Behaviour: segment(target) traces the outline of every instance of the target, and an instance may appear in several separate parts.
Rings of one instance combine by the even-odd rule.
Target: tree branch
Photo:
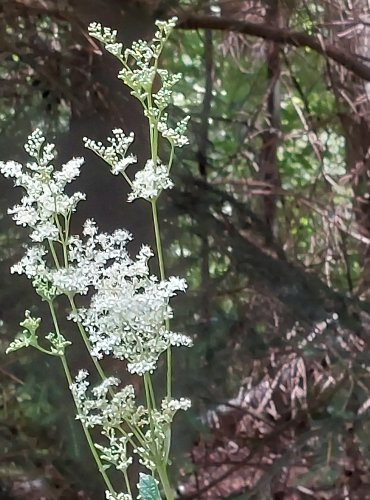
[[[292,31],[284,28],[280,28],[263,23],[255,23],[251,22],[212,16],[188,16],[181,19],[178,28],[187,30],[194,29],[210,29],[224,31],[233,31],[252,36],[258,37],[278,43],[290,45],[296,47],[307,47],[320,54],[329,58],[364,80],[370,81],[370,67],[362,62],[357,54],[351,53],[339,47],[329,44],[322,38],[310,35],[304,32]]]

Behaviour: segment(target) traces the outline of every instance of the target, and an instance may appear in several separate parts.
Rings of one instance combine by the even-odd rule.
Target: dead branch
[[[232,31],[252,36],[258,37],[278,43],[290,45],[296,47],[307,47],[320,54],[329,58],[364,80],[370,81],[370,66],[363,63],[358,55],[347,51],[341,48],[328,43],[321,37],[317,36],[313,36],[301,31],[293,31],[284,28],[280,28],[263,23],[255,23],[251,22],[212,16],[199,16],[197,17],[189,15],[182,18],[177,28],[186,30],[195,29],[210,29],[224,31]]]

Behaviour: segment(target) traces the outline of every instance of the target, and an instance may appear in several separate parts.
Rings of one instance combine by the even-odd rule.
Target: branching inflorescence
[[[127,245],[133,236],[121,228],[110,234],[100,232],[92,219],[85,222],[81,237],[70,233],[71,216],[85,195],[79,192],[67,196],[65,187],[79,176],[83,158],[74,158],[57,170],[54,165],[56,157],[53,144],[48,144],[39,129],[29,136],[25,149],[32,160],[25,165],[12,161],[0,163],[1,173],[26,192],[20,203],[9,210],[16,224],[30,228],[31,244],[26,247],[24,257],[10,269],[14,273],[24,274],[31,280],[36,293],[48,304],[54,329],[46,335],[40,335],[41,318],[34,318],[28,310],[21,324],[22,332],[9,346],[8,352],[32,345],[43,353],[60,358],[87,441],[106,486],[106,498],[110,500],[127,500],[133,497],[127,469],[133,463],[133,453],[151,474],[141,474],[139,485],[141,498],[160,498],[158,485],[166,499],[174,498],[167,472],[171,439],[171,425],[177,411],[189,409],[189,399],[172,397],[171,346],[191,346],[190,338],[169,328],[173,313],[169,299],[187,288],[185,281],[177,277],[166,278],[157,211],[157,201],[162,191],[173,186],[170,174],[175,148],[187,144],[185,133],[188,116],[171,128],[165,110],[171,102],[172,88],[180,78],[157,66],[164,45],[175,24],[175,18],[167,22],[156,22],[157,30],[151,42],[141,41],[124,50],[122,44],[117,42],[115,31],[95,23],[89,26],[89,34],[97,39],[123,64],[119,76],[141,103],[148,120],[151,156],[131,180],[127,168],[138,160],[128,150],[134,139],[133,133],[127,135],[120,129],[114,129],[107,145],[85,138],[85,146],[101,157],[110,167],[113,174],[121,174],[131,187],[128,202],[142,197],[151,204],[160,274],[158,278],[150,272],[149,262],[155,253],[144,244],[134,259],[128,254]],[[68,358],[74,336],[62,334],[56,304],[62,294],[69,300],[71,328],[77,327],[100,378],[100,384],[90,389],[89,373],[82,368],[74,379],[69,369]],[[125,361],[129,372],[142,378],[145,397],[140,401],[132,385],[122,386],[120,380],[106,375],[99,361],[107,355]],[[164,353],[167,368],[164,394],[158,397],[153,388],[152,377]],[[114,487],[107,471],[111,465],[123,474],[123,486]],[[159,142],[161,138],[169,143],[170,151],[166,162],[159,155]],[[99,428],[101,441],[95,443],[91,435],[92,428]],[[78,306],[79,296],[88,294],[89,306]],[[156,94],[152,88],[155,77],[162,82]]]

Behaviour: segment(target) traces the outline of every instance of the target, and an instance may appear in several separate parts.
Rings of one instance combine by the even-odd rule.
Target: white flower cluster
[[[136,413],[135,394],[132,384],[127,386],[115,393],[112,399],[109,395],[112,387],[117,387],[120,383],[119,379],[113,377],[109,377],[98,386],[92,389],[91,393],[92,397],[89,398],[87,393],[89,385],[87,378],[89,373],[85,370],[80,370],[76,379],[70,388],[78,405],[79,413],[77,418],[85,423],[87,427],[101,426],[106,432],[119,426],[123,423],[131,420],[132,415]]]
[[[123,66],[119,76],[132,90],[132,94],[143,103],[145,116],[149,119],[151,128],[156,128],[163,138],[169,141],[172,147],[181,147],[189,143],[185,133],[189,117],[185,117],[172,129],[168,124],[168,114],[163,112],[171,102],[174,85],[181,79],[182,74],[170,74],[167,70],[158,68],[158,60],[164,45],[176,23],[177,19],[173,18],[168,21],[157,21],[156,25],[158,29],[150,42],[140,40],[134,43],[122,53],[122,45],[116,42],[117,32],[108,28],[104,28],[99,24],[93,23],[89,29],[90,35],[95,37],[105,45],[106,49],[118,57]],[[132,201],[138,198],[143,198],[149,201],[155,200],[163,189],[171,188],[173,184],[169,176],[170,164],[167,168],[163,163],[149,159],[142,170],[137,172],[133,181],[128,180],[132,188],[128,200]],[[126,157],[127,149],[133,139],[133,135],[126,137],[120,129],[117,129],[114,139],[108,138],[112,146],[106,147],[99,143],[85,138],[85,145],[105,160],[110,166],[114,174],[123,173],[127,167],[137,159],[131,155]],[[161,83],[158,91],[152,94],[152,85],[157,74]]]
[[[102,433],[109,442],[109,446],[95,445],[101,453],[101,458],[106,462],[115,466],[117,470],[125,471],[132,464],[132,458],[127,456],[127,445],[133,436],[133,433],[122,433],[122,429],[127,423],[139,430],[144,437],[146,442],[155,443],[155,448],[161,456],[165,456],[167,432],[178,410],[188,410],[191,405],[190,400],[184,398],[178,399],[162,399],[160,410],[152,410],[149,417],[148,409],[141,405],[137,405],[135,399],[135,392],[133,386],[129,385],[119,390],[113,394],[109,394],[111,388],[119,385],[120,381],[116,378],[110,377],[88,392],[89,384],[87,380],[88,374],[87,370],[81,370],[70,387],[78,408],[78,418],[88,427],[93,428],[97,426],[102,427]],[[134,451],[139,457],[141,464],[150,469],[155,469],[151,449],[141,446],[137,446]]]
[[[109,439],[109,446],[103,446],[99,444],[95,444],[96,448],[101,452],[101,459],[110,464],[115,466],[117,470],[122,472],[126,471],[133,461],[133,457],[128,457],[127,452],[127,445],[132,435],[118,437],[116,432],[114,429],[110,429],[109,432],[101,432]]]
[[[191,346],[191,340],[183,335],[168,331],[165,326],[165,320],[172,317],[172,311],[168,300],[175,295],[177,291],[185,291],[186,285],[183,279],[172,277],[165,281],[158,282],[156,277],[150,275],[148,260],[153,255],[149,247],[143,246],[134,261],[129,258],[122,245],[117,247],[117,242],[107,235],[96,235],[89,238],[88,243],[75,250],[73,257],[82,267],[69,267],[71,284],[85,279],[86,287],[92,285],[95,289],[89,308],[80,308],[77,314],[71,314],[70,318],[83,324],[88,334],[93,347],[92,354],[100,359],[104,354],[128,360],[128,370],[132,373],[143,374],[154,370],[159,357],[170,345]],[[91,249],[92,260],[87,260],[85,247]],[[61,282],[55,282],[55,275],[60,278],[57,270],[51,278],[58,288]],[[100,250],[97,241],[101,244],[101,236],[107,241]],[[92,264],[94,270],[88,269]],[[106,259],[110,259],[108,265]]]
[[[124,493],[117,493],[119,494],[113,493],[113,494],[108,491],[105,492],[106,500],[132,500],[132,496],[130,494]]]
[[[30,279],[44,280],[52,285],[57,293],[80,294],[87,294],[89,287],[97,284],[103,277],[107,263],[114,259],[132,266],[130,271],[135,272],[135,268],[141,270],[145,251],[140,252],[134,265],[129,257],[126,248],[127,243],[131,240],[131,234],[124,230],[117,230],[110,234],[103,233],[97,234],[97,228],[93,220],[86,220],[84,227],[83,234],[85,238],[84,242],[79,236],[71,236],[68,241],[67,250],[69,261],[69,267],[49,268],[45,260],[47,253],[46,248],[40,245],[27,248],[25,254],[18,263],[10,268],[13,273],[25,274]]]
[[[177,147],[182,147],[190,142],[185,134],[185,133],[188,122],[191,117],[187,116],[182,120],[173,128],[168,127],[167,122],[167,114],[164,114],[160,121],[158,123],[158,129],[162,136],[168,140],[172,144]]]
[[[172,346],[192,346],[191,338],[169,330],[169,321],[174,315],[169,301],[180,291],[186,291],[186,281],[175,276],[161,281],[150,273],[149,261],[153,254],[149,246],[143,246],[134,259],[127,253],[127,245],[132,238],[128,232],[120,229],[111,234],[100,233],[94,221],[90,219],[85,222],[81,236],[70,235],[70,218],[80,200],[86,198],[83,193],[78,192],[70,196],[65,193],[66,185],[79,176],[84,159],[75,157],[56,171],[53,164],[55,158],[54,145],[46,142],[41,132],[37,130],[29,137],[25,149],[33,160],[24,166],[12,161],[0,164],[0,171],[5,177],[14,179],[15,185],[23,187],[26,192],[20,203],[8,211],[18,225],[30,227],[33,245],[26,248],[24,257],[10,269],[14,273],[24,274],[31,280],[36,291],[42,299],[48,302],[55,320],[54,300],[60,293],[69,296],[73,309],[68,318],[77,323],[82,335],[87,335],[92,357],[101,359],[105,354],[126,361],[129,373],[145,376],[144,382],[148,390],[148,375],[156,369],[160,356]],[[154,204],[162,190],[174,187],[169,175],[175,146],[181,147],[188,143],[185,132],[189,117],[184,118],[172,128],[168,126],[168,115],[164,112],[170,103],[174,86],[181,78],[180,74],[171,75],[167,70],[158,69],[158,61],[164,45],[176,23],[174,18],[166,22],[157,21],[157,30],[152,41],[133,42],[132,47],[124,50],[122,44],[116,41],[117,32],[96,23],[90,24],[89,33],[103,43],[108,51],[119,59],[123,67],[119,77],[131,88],[132,94],[142,102],[150,127],[151,157],[132,180],[126,174],[127,167],[136,162],[136,156],[126,153],[134,139],[133,133],[126,136],[121,128],[114,129],[107,145],[85,138],[85,145],[109,164],[113,175],[122,174],[132,188],[128,201],[142,198]],[[128,454],[128,447],[139,456],[139,461],[153,472],[168,460],[172,422],[176,412],[190,408],[190,400],[166,398],[157,406],[154,394],[146,390],[147,406],[137,404],[133,385],[120,387],[120,379],[103,376],[103,382],[90,390],[87,371],[82,369],[70,387],[78,410],[77,417],[86,428],[99,427],[106,444],[95,444],[106,469],[112,466],[125,474],[133,460]],[[37,332],[40,322],[27,311],[21,336],[12,343],[9,350],[31,345],[52,356],[64,356],[65,348],[71,343],[62,336],[56,323],[56,331],[45,336],[51,346],[49,350],[39,345]],[[166,139],[172,145],[167,166],[158,157],[158,137]],[[75,308],[72,298],[75,294],[89,295],[90,301],[87,307]],[[131,494],[106,491],[106,500],[131,500]],[[159,88],[154,94],[153,83],[158,76]],[[144,476],[140,479],[139,490],[146,485]]]
[[[157,61],[170,34],[176,24],[177,19],[173,18],[168,21],[162,22],[156,22],[157,29],[151,42],[140,40],[133,43],[131,48],[126,49],[124,53],[124,66],[119,76],[128,86],[132,88],[134,93],[138,93],[137,98],[143,92],[142,99],[150,89],[156,73],[154,62]],[[130,59],[134,60],[136,68],[130,70]]]
[[[105,44],[113,44],[116,42],[117,32],[116,30],[112,30],[111,28],[102,27],[101,23],[91,22],[88,28],[89,34],[100,41]]]
[[[47,277],[57,288],[62,293],[72,293],[87,294],[90,286],[98,286],[98,283],[103,279],[107,271],[106,267],[112,261],[117,261],[121,262],[122,266],[132,264],[134,270],[135,267],[141,267],[142,255],[138,255],[137,261],[134,265],[128,255],[126,248],[127,243],[132,239],[131,235],[127,231],[120,229],[115,231],[111,234],[103,233],[99,233],[94,221],[89,219],[85,222],[83,232],[84,240],[76,236],[70,236],[68,243],[68,256],[70,264],[66,267],[52,270],[47,273]]]
[[[156,72],[152,61],[158,59],[164,45],[176,23],[176,17],[164,22],[156,21],[157,30],[151,43],[141,40],[133,43],[131,48],[126,48],[122,54],[123,46],[116,41],[118,31],[105,27],[98,23],[91,23],[89,27],[89,34],[104,44],[106,49],[122,62],[123,68],[119,76],[132,90],[133,95],[141,100],[145,99],[154,79]],[[131,59],[135,62],[136,67],[132,68]]]
[[[45,144],[45,140],[40,131],[36,130],[28,139],[25,149],[36,160],[24,166],[13,161],[0,162],[0,172],[6,177],[14,178],[15,185],[23,187],[26,193],[19,204],[8,210],[17,225],[28,226],[32,229],[31,239],[37,242],[41,242],[46,239],[57,240],[59,235],[56,219],[59,215],[66,217],[75,210],[78,202],[85,199],[85,195],[79,192],[69,196],[64,193],[65,186],[79,175],[81,166],[84,160],[80,158],[74,158],[64,165],[60,171],[55,171],[50,162],[56,157],[53,152],[54,144]]]
[[[135,177],[132,183],[132,190],[128,197],[128,201],[132,201],[138,198],[142,198],[149,201],[156,199],[164,189],[169,189],[173,187],[173,183],[168,174],[168,168],[159,161],[158,160],[156,166],[152,160],[148,160],[144,168],[136,173]]]
[[[125,135],[122,129],[113,129],[113,137],[108,137],[107,140],[111,145],[106,147],[100,142],[96,142],[88,138],[84,138],[85,147],[92,150],[94,152],[110,165],[112,173],[115,175],[125,172],[126,168],[130,165],[136,162],[136,157],[133,155],[126,156],[127,151],[134,139],[134,134],[132,133],[128,136]]]
[[[44,257],[46,256],[47,252],[45,248],[41,245],[36,245],[31,247],[26,248],[25,254],[20,261],[11,267],[11,273],[24,274],[30,279],[33,279],[37,277],[45,277],[48,271]]]
[[[166,454],[167,432],[171,425],[175,414],[180,410],[187,411],[191,405],[190,399],[182,398],[179,400],[165,398],[161,403],[161,410],[151,410],[150,419],[151,424],[144,434],[146,443],[147,442],[153,443],[160,456],[165,460]],[[142,446],[138,446],[134,451],[138,454],[140,463],[150,470],[155,470],[155,466],[151,452],[151,450]]]
[[[185,281],[174,277],[160,283],[150,273],[148,261],[153,254],[149,247],[143,246],[134,261],[129,257],[126,247],[132,236],[126,230],[117,230],[112,234],[99,233],[93,220],[87,220],[84,226],[83,237],[70,236],[67,243],[67,252],[69,265],[65,267],[51,268],[46,264],[47,248],[40,244],[27,248],[25,254],[20,261],[12,267],[12,272],[23,273],[39,284],[45,284],[40,295],[46,298],[45,293],[58,294],[87,294],[91,286],[96,289],[88,309],[80,309],[72,319],[81,321],[89,334],[94,356],[100,357],[111,354],[120,359],[129,360],[128,369],[133,373],[143,374],[154,370],[160,354],[172,345],[191,345],[190,339],[183,335],[168,331],[163,323],[173,315],[168,300],[179,291],[184,291],[186,287]],[[156,178],[150,178],[152,183],[140,185],[140,175],[134,182],[134,192],[149,198],[158,194],[158,190],[168,186],[169,181],[164,172],[162,183],[159,187],[155,185]],[[59,172],[48,174],[48,184],[62,177],[61,185],[73,177],[65,174],[68,169],[64,168]],[[41,212],[46,208],[40,204],[37,209]],[[45,186],[40,179],[40,189]],[[57,229],[56,222],[49,222]],[[57,197],[65,196],[61,191]],[[52,211],[47,210],[48,218]],[[78,174],[74,171],[73,176]]]
[[[172,93],[173,93],[172,88],[180,81],[182,77],[182,73],[173,74],[169,73],[167,69],[158,69],[157,72],[161,79],[162,84],[160,88],[157,93],[153,94],[153,98],[154,102],[159,110],[162,111],[171,103]]]

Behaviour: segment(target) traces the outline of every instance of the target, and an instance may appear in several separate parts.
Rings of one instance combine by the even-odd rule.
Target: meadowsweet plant
[[[85,138],[85,146],[101,157],[109,165],[113,175],[121,175],[130,186],[129,203],[141,197],[147,201],[152,213],[160,277],[155,276],[150,268],[154,252],[145,244],[134,258],[128,254],[127,245],[133,237],[126,230],[118,229],[112,234],[101,233],[93,220],[86,220],[81,236],[70,234],[71,218],[79,202],[85,199],[84,193],[65,194],[65,187],[78,177],[84,158],[74,158],[57,170],[54,145],[47,142],[39,129],[30,135],[25,148],[31,160],[25,165],[11,161],[0,163],[0,170],[5,177],[13,179],[16,186],[22,187],[25,193],[20,203],[9,210],[16,224],[29,228],[30,241],[21,260],[11,268],[11,272],[27,275],[40,299],[48,304],[54,331],[44,333],[41,319],[34,317],[28,309],[21,324],[22,333],[9,345],[8,352],[31,346],[48,355],[59,357],[75,403],[77,419],[81,422],[90,449],[106,486],[106,500],[127,500],[133,497],[128,471],[136,456],[145,471],[139,476],[140,499],[174,498],[167,471],[171,441],[171,427],[176,412],[190,408],[190,401],[184,398],[174,399],[172,395],[172,374],[171,347],[190,346],[191,340],[181,333],[172,331],[170,321],[174,314],[169,299],[186,289],[186,281],[177,277],[166,277],[157,210],[157,201],[162,191],[173,186],[170,174],[175,148],[187,144],[185,133],[188,116],[171,128],[166,110],[171,101],[172,89],[180,77],[158,67],[161,51],[175,24],[175,18],[167,22],[156,22],[157,30],[151,42],[139,41],[125,49],[116,39],[116,32],[97,23],[90,24],[89,33],[123,64],[118,76],[131,90],[132,95],[140,101],[148,122],[151,155],[133,177],[128,168],[138,160],[128,152],[134,138],[132,133],[127,135],[120,129],[114,129],[106,144]],[[129,372],[142,378],[142,391],[137,395],[133,385],[124,385],[120,380],[105,373],[100,363],[102,359],[109,356],[121,360]],[[68,361],[76,332],[81,335],[87,350],[92,359],[95,373],[90,375],[84,367],[76,374],[71,373]],[[62,331],[58,305],[61,296],[65,296],[70,306],[67,332]],[[154,389],[152,381],[153,372],[163,365],[163,390]],[[112,483],[109,474],[112,466],[122,474],[121,484]],[[168,157],[160,155],[159,146],[161,139],[169,144]],[[157,93],[153,90],[154,78],[161,81]]]

